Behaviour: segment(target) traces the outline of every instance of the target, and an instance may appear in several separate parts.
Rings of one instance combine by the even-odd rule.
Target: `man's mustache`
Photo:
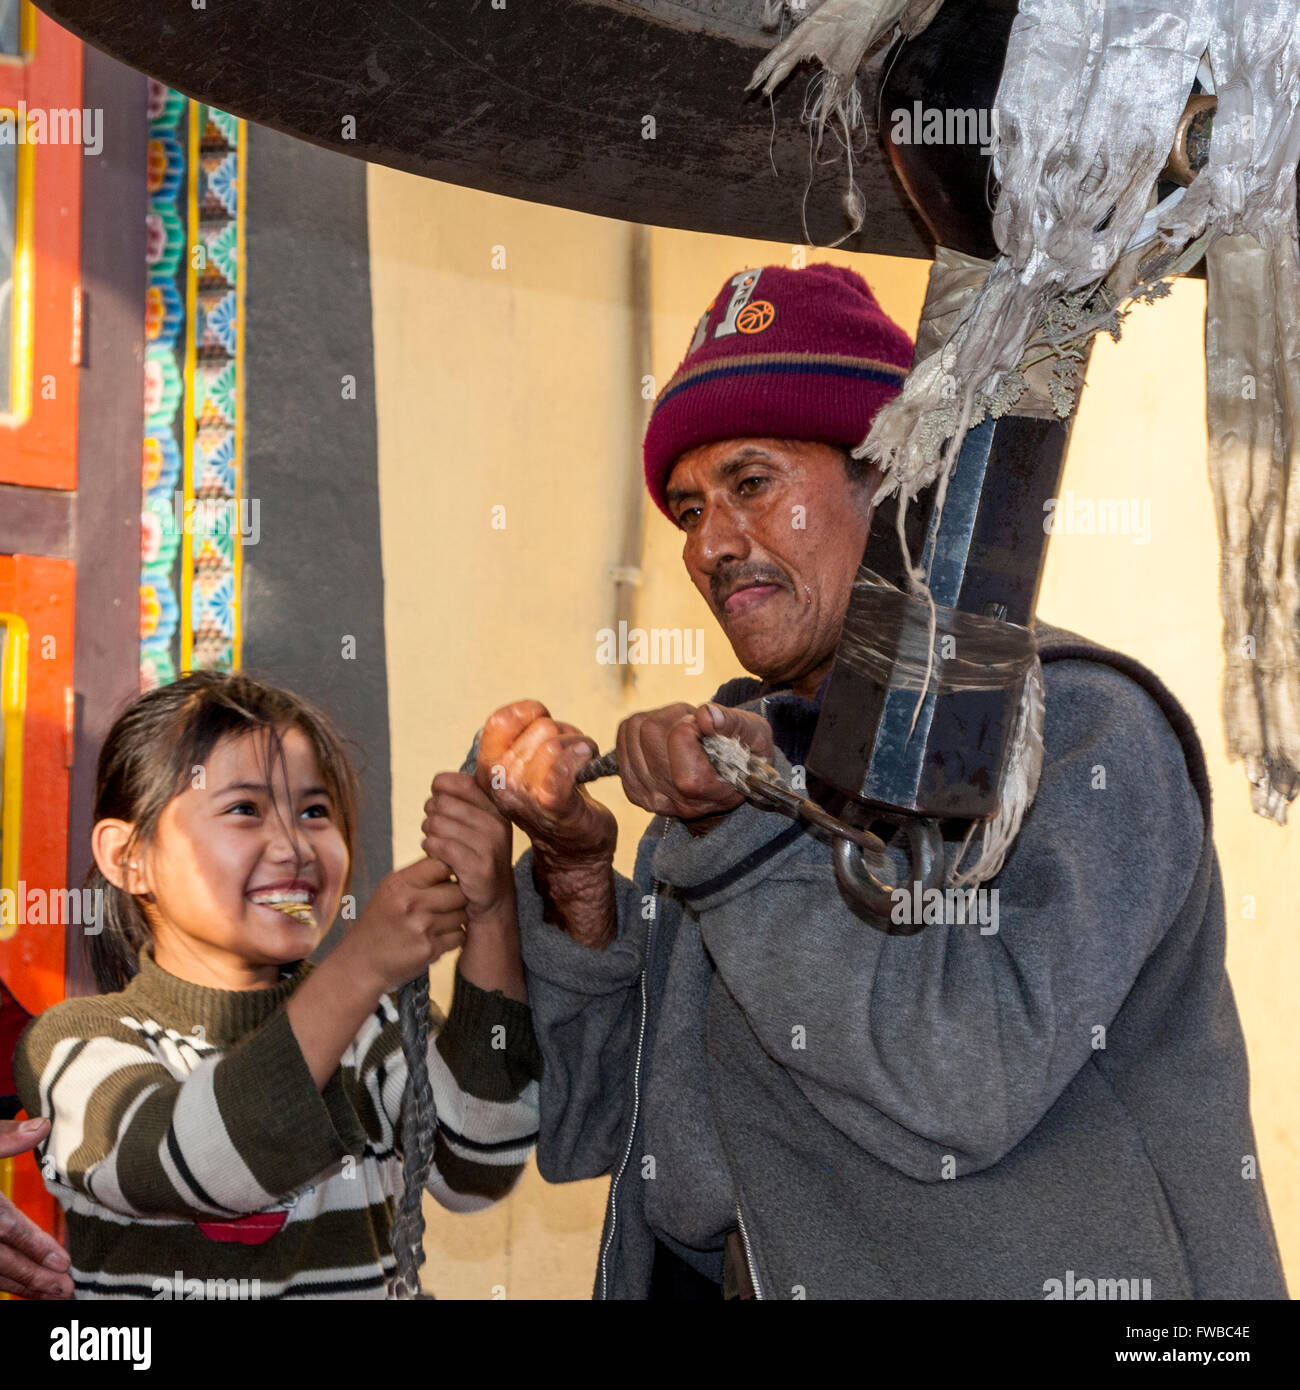
[[[727,597],[739,588],[762,584],[772,584],[792,590],[793,586],[788,576],[776,566],[759,566],[750,564],[735,566],[715,572],[710,578],[710,592],[715,609],[720,610]]]

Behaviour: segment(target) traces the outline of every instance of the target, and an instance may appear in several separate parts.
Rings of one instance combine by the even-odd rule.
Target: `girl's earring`
[[[154,896],[150,891],[142,894],[137,895],[147,902],[152,903],[155,901]],[[138,867],[137,861],[130,861],[129,866],[132,870]]]

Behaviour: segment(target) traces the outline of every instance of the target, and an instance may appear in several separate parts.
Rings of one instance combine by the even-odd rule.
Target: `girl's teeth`
[[[304,901],[293,899],[283,899],[265,904],[302,923],[315,926],[315,921],[311,907]]]
[[[291,917],[298,922],[315,927],[315,920],[311,905],[311,894],[304,890],[280,891],[279,890],[251,895],[254,902],[271,908]]]

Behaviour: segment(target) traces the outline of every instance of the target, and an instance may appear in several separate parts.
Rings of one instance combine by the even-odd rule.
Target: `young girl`
[[[297,697],[241,675],[195,673],[137,699],[116,722],[99,757],[91,887],[102,890],[101,930],[88,943],[103,996],[69,1000],[45,1012],[23,1034],[14,1062],[20,1096],[28,1114],[53,1121],[41,1158],[46,1183],[65,1209],[76,1298],[383,1298],[395,1263],[388,1243],[394,1196],[401,1191],[400,1112],[406,1075],[393,992],[454,946],[463,947],[450,1017],[439,1024],[428,1062],[440,1127],[428,1189],[445,1207],[469,1211],[496,1201],[513,1186],[535,1139],[538,1059],[523,982],[510,860],[510,829],[469,775],[439,774],[427,810],[426,857],[389,875],[333,951],[316,967],[305,960],[334,920],[349,886],[355,844],[356,780],[339,737],[322,714]]]

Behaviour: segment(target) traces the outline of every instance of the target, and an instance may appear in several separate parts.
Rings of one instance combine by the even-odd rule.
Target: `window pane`
[[[0,0],[0,54],[15,55],[19,52],[19,43],[20,31],[19,16],[21,0]]]

